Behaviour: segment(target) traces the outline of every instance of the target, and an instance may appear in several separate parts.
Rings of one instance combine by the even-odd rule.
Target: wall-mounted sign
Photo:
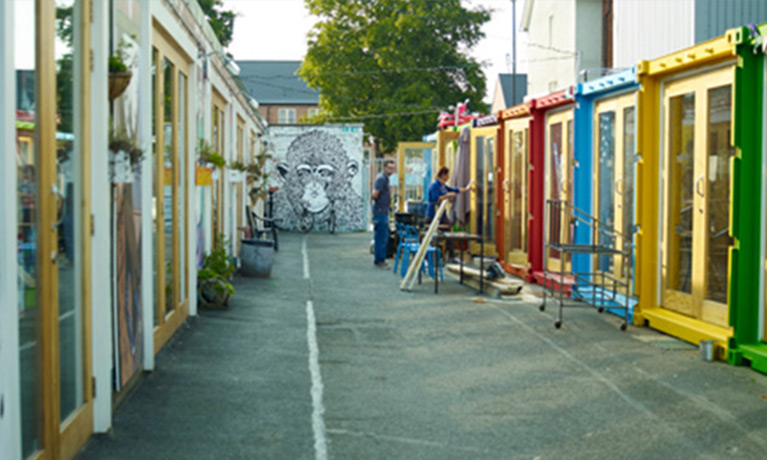
[[[196,166],[196,185],[201,186],[211,186],[213,182],[212,168],[206,167]]]

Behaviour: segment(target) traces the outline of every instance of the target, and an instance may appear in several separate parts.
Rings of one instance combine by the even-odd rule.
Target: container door
[[[88,300],[90,269],[89,169],[90,103],[88,92],[90,75],[85,57],[89,48],[89,3],[81,0],[57,0],[53,2],[14,1],[16,26],[14,36],[17,82],[17,185],[18,266],[22,452],[23,458],[71,458],[93,432],[90,351],[90,304]]]
[[[595,126],[596,140],[594,144],[595,184],[594,202],[595,216],[604,226],[607,231],[599,231],[597,235],[598,244],[623,249],[625,243],[630,243],[633,233],[633,185],[635,161],[634,131],[635,95],[630,94],[597,103],[595,114]],[[597,270],[625,282],[629,272],[629,261],[620,256],[603,255],[596,258]]]
[[[507,259],[510,263],[520,265],[527,265],[527,186],[528,154],[527,143],[529,118],[508,122],[506,149],[506,164],[507,178],[505,182],[505,203],[507,207],[506,218],[508,232],[505,232],[506,246],[508,252]]]
[[[426,198],[424,184],[430,184],[434,177],[427,177],[427,161],[429,157],[426,152],[431,152],[435,145],[433,142],[400,142],[398,145],[398,165],[399,203],[399,211],[404,212],[408,201],[414,202],[419,204],[425,202]]]
[[[725,68],[669,84],[664,89],[664,166],[663,221],[662,307],[722,327],[727,327],[728,251],[732,243],[729,226],[730,212],[730,162],[736,151],[731,145],[732,99],[733,67]]]
[[[154,128],[155,154],[153,165],[154,194],[152,215],[154,219],[153,228],[155,254],[154,273],[155,287],[154,352],[158,352],[188,316],[188,304],[186,284],[186,231],[185,219],[186,213],[186,162],[188,151],[186,139],[188,132],[188,106],[187,102],[188,78],[186,71],[190,64],[188,58],[178,52],[171,39],[155,28],[153,32],[153,66],[157,71],[154,80],[154,98],[155,124]],[[219,206],[217,230],[223,231],[223,215]],[[220,176],[218,180],[222,187],[224,182],[223,169],[219,169]],[[223,148],[223,135],[219,132],[219,145]],[[219,121],[224,121],[220,113]]]
[[[547,117],[546,144],[546,173],[545,196],[547,200],[561,200],[572,204],[573,150],[573,110],[567,110],[552,114]],[[557,215],[546,216],[546,219],[552,219],[547,224],[547,242],[567,243],[571,236],[571,228],[569,215],[567,208],[563,206]],[[562,262],[560,251],[548,250],[546,265],[548,271],[570,271],[570,254],[566,260]]]

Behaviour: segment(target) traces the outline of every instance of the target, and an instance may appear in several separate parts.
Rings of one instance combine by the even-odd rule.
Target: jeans
[[[389,217],[387,214],[373,215],[374,231],[374,244],[375,248],[374,255],[374,263],[379,264],[384,263],[386,258],[386,251],[388,243],[389,233]]]

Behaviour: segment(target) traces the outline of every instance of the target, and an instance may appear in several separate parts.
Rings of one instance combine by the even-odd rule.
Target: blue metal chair
[[[399,223],[396,224],[399,237],[399,241],[393,269],[393,273],[397,273],[397,269],[402,259],[401,276],[404,276],[406,272],[410,255],[417,252],[420,244],[418,240],[418,231],[412,226]]]

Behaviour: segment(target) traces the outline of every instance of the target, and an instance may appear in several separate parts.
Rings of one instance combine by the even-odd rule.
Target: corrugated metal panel
[[[704,41],[724,34],[728,29],[752,23],[758,24],[767,22],[767,0],[695,0],[695,43]]]
[[[613,66],[617,68],[627,68],[635,64],[640,60],[656,58],[694,44],[694,14],[695,0],[615,0],[614,6],[613,53]]]

